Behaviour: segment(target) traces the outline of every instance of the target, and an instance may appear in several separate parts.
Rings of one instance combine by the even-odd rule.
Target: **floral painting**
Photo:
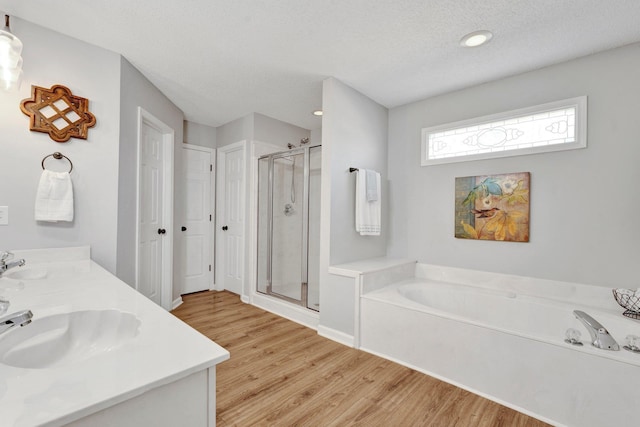
[[[529,211],[530,177],[529,172],[484,176],[462,177],[456,178],[455,187],[455,238],[524,242],[529,242]]]

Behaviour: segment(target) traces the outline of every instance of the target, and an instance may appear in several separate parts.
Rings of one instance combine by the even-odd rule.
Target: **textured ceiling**
[[[20,18],[122,54],[182,110],[188,120],[215,127],[255,111],[309,129],[320,128],[321,120],[310,114],[321,106],[322,80],[332,75],[388,108],[630,43],[640,41],[640,0],[634,0],[456,0],[64,0],[0,0],[0,10]],[[486,28],[494,33],[492,41],[483,47],[472,49],[459,48],[459,40],[465,33]]]

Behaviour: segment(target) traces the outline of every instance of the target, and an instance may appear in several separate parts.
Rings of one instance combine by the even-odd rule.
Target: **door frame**
[[[214,290],[221,290],[225,289],[221,274],[224,270],[225,254],[224,255],[225,246],[223,243],[224,234],[222,230],[223,222],[227,220],[224,217],[224,200],[226,180],[226,169],[225,165],[227,153],[238,150],[242,150],[243,175],[243,179],[241,187],[242,193],[240,200],[244,219],[243,230],[242,248],[241,252],[243,255],[243,275],[241,283],[241,298],[246,298],[247,264],[246,250],[248,245],[246,244],[247,236],[247,221],[248,221],[246,209],[247,203],[247,140],[242,140],[237,142],[217,148],[216,195],[216,207],[220,207],[220,212],[216,215],[215,224],[215,237],[216,241],[215,250],[215,269]]]
[[[163,204],[162,208],[163,222],[167,224],[168,233],[162,238],[161,305],[165,310],[170,310],[172,306],[173,260],[173,218],[174,166],[175,130],[141,107],[138,107],[138,113],[136,179],[136,236],[135,259],[135,289],[139,291],[139,261],[140,229],[139,225],[141,206],[140,194],[141,172],[141,144],[142,128],[145,124],[155,128],[162,133],[163,157]]]
[[[215,273],[216,269],[215,262],[215,232],[216,220],[217,216],[215,208],[216,208],[216,176],[217,172],[216,155],[216,150],[212,148],[186,143],[182,144],[183,149],[190,149],[209,153],[212,170],[210,176],[209,212],[212,217],[210,223],[214,230],[210,230],[209,234],[210,256],[209,260],[212,270],[210,275],[209,288],[212,291],[215,287]],[[184,278],[184,271],[181,271],[181,279]],[[183,180],[186,176],[186,171],[183,171]],[[181,253],[184,254],[184,247],[182,247]],[[186,222],[184,215],[183,211],[183,222]],[[185,244],[181,237],[181,245]],[[185,290],[182,288],[181,292]],[[182,262],[181,267],[184,265]]]

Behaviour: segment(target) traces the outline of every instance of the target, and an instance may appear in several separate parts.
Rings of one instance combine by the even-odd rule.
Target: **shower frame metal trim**
[[[267,225],[267,238],[266,293],[289,302],[308,308],[308,260],[309,202],[310,150],[319,146],[310,147],[302,147],[259,157],[259,159],[268,158],[268,189],[267,212],[268,216]],[[289,156],[303,155],[303,193],[302,210],[301,275],[300,300],[273,291],[272,272],[273,232],[273,195],[274,173],[274,161],[278,158],[285,158]],[[291,175],[295,174],[295,170],[293,170]]]

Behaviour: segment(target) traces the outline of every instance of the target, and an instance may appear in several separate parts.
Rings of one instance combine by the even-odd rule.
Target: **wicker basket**
[[[612,289],[613,295],[617,303],[627,310],[622,314],[625,316],[633,319],[640,320],[640,296],[636,296],[634,292],[630,290],[624,289]]]

